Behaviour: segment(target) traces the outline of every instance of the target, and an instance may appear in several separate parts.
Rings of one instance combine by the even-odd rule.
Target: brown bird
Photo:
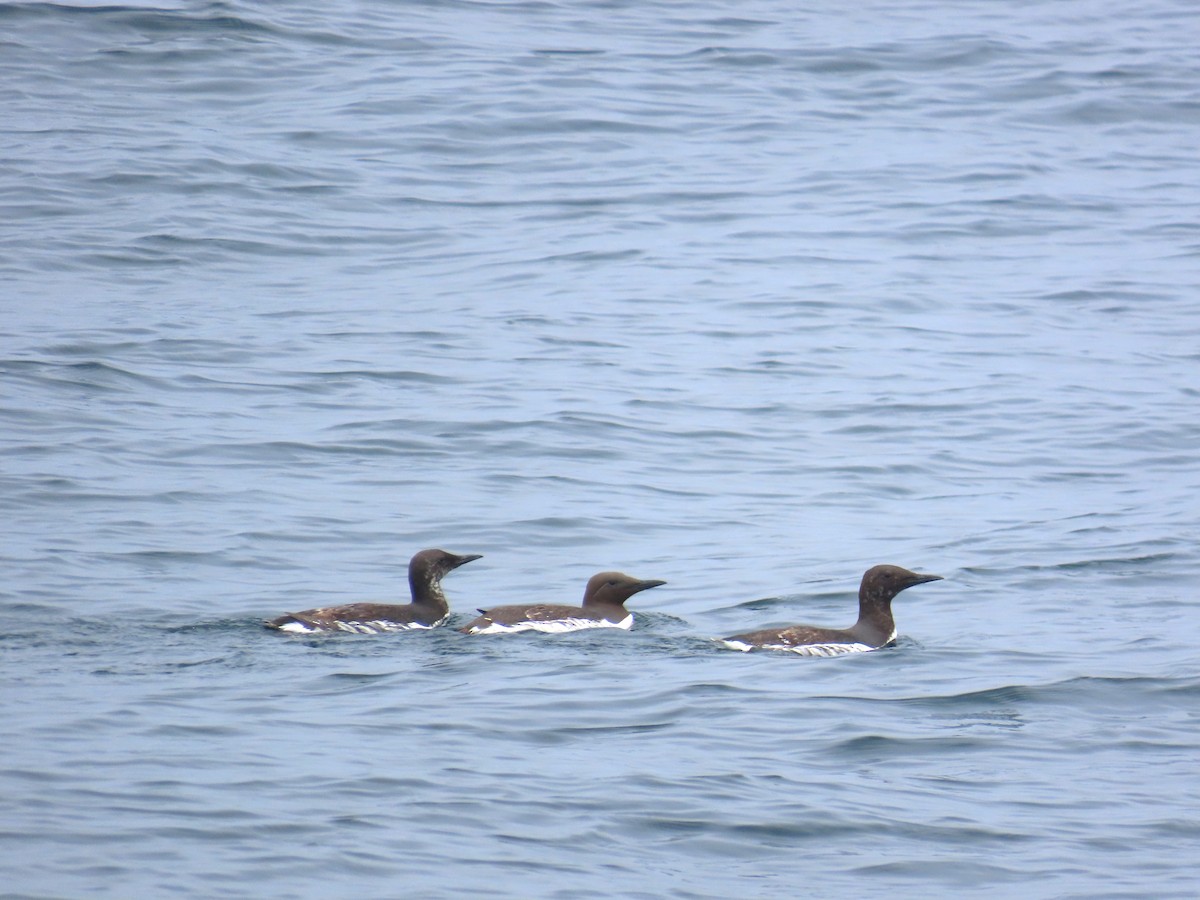
[[[940,580],[941,576],[915,573],[897,566],[877,564],[864,574],[859,591],[859,616],[857,622],[847,629],[835,629],[806,625],[796,625],[741,634],[722,639],[722,643],[733,649],[744,651],[755,649],[784,650],[807,656],[832,656],[874,650],[891,643],[897,636],[890,603],[898,593],[915,585]]]
[[[487,634],[535,631],[546,633],[560,633],[602,627],[629,629],[633,622],[633,614],[624,608],[624,603],[635,593],[665,584],[658,580],[639,580],[619,572],[603,572],[593,576],[588,582],[581,606],[537,604],[500,606],[487,610],[479,610],[483,614],[459,630],[467,634]]]
[[[405,604],[357,603],[312,609],[284,615],[263,623],[268,627],[291,633],[346,632],[368,634],[416,629],[428,629],[442,624],[449,615],[449,606],[441,586],[441,579],[455,568],[482,557],[478,555],[458,555],[439,549],[426,549],[415,554],[410,561],[408,573],[412,603]]]

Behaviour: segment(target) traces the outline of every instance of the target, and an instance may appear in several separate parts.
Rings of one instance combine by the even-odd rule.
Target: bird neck
[[[435,607],[448,612],[448,603],[439,580],[434,578],[410,578],[410,587],[412,602],[416,604]]]
[[[881,645],[891,640],[895,634],[895,624],[891,609],[891,598],[882,599],[860,590],[860,606],[858,620],[851,630],[857,634],[871,638],[871,642],[877,645]]]

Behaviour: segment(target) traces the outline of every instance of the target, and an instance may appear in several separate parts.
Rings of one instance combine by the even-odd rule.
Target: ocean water
[[[1200,17],[1186,0],[823,4],[673,2],[167,2],[152,4],[0,3],[0,610],[0,897],[722,898],[955,896],[1192,898],[1200,894],[1200,610],[1200,54]],[[329,603],[406,598],[406,560],[424,546],[485,555],[445,580],[458,625],[482,606],[536,599],[573,603],[592,572],[612,568],[668,583],[633,598],[634,630],[473,638],[455,632],[289,637],[260,628],[263,617]],[[850,624],[861,572],[882,561],[945,576],[898,597],[896,647],[840,660],[724,651],[711,638],[778,623]]]

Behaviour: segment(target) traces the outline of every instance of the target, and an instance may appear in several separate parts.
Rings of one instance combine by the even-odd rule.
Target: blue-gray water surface
[[[1200,53],[1200,19],[1191,0],[829,3],[585,0],[272,3],[163,0],[162,4],[0,3],[0,607],[0,894],[6,897],[722,898],[954,896],[1191,898],[1200,894],[1200,612]],[[451,628],[401,635],[290,637],[261,628],[263,617],[342,601],[407,599],[406,560],[424,546],[485,555],[445,580],[457,625],[481,606],[531,599],[575,603],[589,574],[609,568],[668,583],[633,599],[634,630],[471,638]],[[896,647],[840,660],[726,651],[711,638],[789,621],[849,625],[861,572],[882,561],[946,576],[898,597]]]

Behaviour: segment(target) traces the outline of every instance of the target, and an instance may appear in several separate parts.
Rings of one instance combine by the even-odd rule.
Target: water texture
[[[1193,898],[1200,892],[1200,617],[1194,597],[1200,558],[1200,19],[1184,0],[829,4],[665,2],[367,2],[355,3],[0,4],[0,680],[0,897],[724,898],[953,896]],[[590,574],[608,568],[669,583],[633,598],[634,630],[471,638],[453,630],[380,636],[285,637],[260,628],[262,618],[324,604],[405,597],[407,558],[424,546],[485,555],[446,578],[456,625],[495,603],[577,601]],[[843,660],[726,652],[710,638],[791,621],[848,626],[861,572],[883,561],[946,576],[900,595],[896,647]]]

